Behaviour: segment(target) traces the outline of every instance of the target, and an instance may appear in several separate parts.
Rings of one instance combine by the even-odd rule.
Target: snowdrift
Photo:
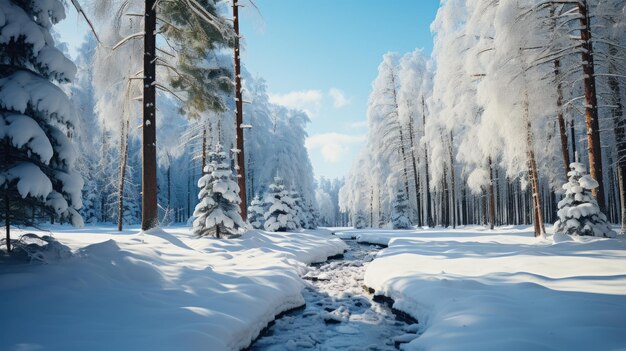
[[[8,264],[0,266],[0,305],[4,318],[0,350],[44,349],[53,350],[238,350],[247,346],[276,314],[303,304],[301,275],[306,273],[308,264],[343,252],[346,247],[344,243],[322,231],[287,233],[249,232],[241,238],[228,240],[199,239],[191,236],[187,227],[139,233],[138,229],[118,233],[112,228],[95,227],[78,230],[58,227],[54,230],[56,239],[72,248],[72,258],[51,264]]]
[[[474,228],[454,231],[442,230],[426,230],[397,232],[363,231],[351,234],[362,240],[388,245],[367,268],[364,283],[379,293],[395,300],[394,307],[410,314],[419,321],[421,335],[405,346],[404,350],[626,350],[626,241],[622,239],[606,239],[586,237],[556,243],[550,239],[534,239],[531,228],[510,228],[492,232]]]

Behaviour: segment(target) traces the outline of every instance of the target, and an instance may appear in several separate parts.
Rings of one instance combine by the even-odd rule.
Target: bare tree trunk
[[[235,33],[234,57],[235,75],[236,118],[237,158],[238,182],[241,202],[240,205],[240,211],[242,219],[246,222],[247,216],[247,205],[245,169],[244,135],[243,130],[243,106],[241,76],[240,49],[240,39],[238,6],[238,0],[233,0],[233,22]]]
[[[426,223],[428,227],[432,227],[433,223],[431,211],[431,197],[429,183],[429,170],[428,151],[428,147],[426,142],[424,147],[425,175],[425,190],[426,198],[425,205],[426,219]],[[426,119],[425,110],[425,101],[422,95],[422,108],[423,120],[424,136],[425,134],[425,123]]]
[[[129,122],[127,121],[125,127],[122,121],[122,128],[120,140],[120,165],[118,185],[118,231],[122,231],[123,227],[124,199],[123,195],[124,191],[126,168],[128,156],[129,130]]]
[[[595,196],[601,211],[605,211],[605,201],[602,162],[600,135],[598,116],[595,73],[594,62],[594,55],[591,38],[590,25],[590,14],[587,0],[582,0],[578,2],[578,10],[580,14],[580,24],[581,28],[580,33],[582,44],[582,61],[584,80],[585,109],[590,173],[591,177],[597,181],[599,186],[592,191]]]
[[[5,194],[5,226],[6,238],[7,252],[11,252],[12,250],[11,242],[10,229],[10,218],[11,214],[10,205],[9,190],[7,187],[4,192]]]
[[[205,170],[207,163],[207,132],[206,128],[203,128],[202,143],[201,162],[201,174],[203,175],[205,174]]]
[[[402,130],[401,125],[399,129],[400,143],[401,148],[400,146],[401,155],[403,163],[403,168],[404,182],[405,192],[408,200],[409,194],[410,196],[409,189],[408,174],[406,160],[405,150]]]
[[[455,183],[455,171],[454,167],[453,146],[453,136],[451,131],[449,137],[449,151],[450,171],[450,175],[451,185],[450,183],[452,199],[451,201],[452,203],[452,224],[453,228],[456,228],[457,220],[456,192]]]
[[[616,142],[616,154],[617,160],[616,164],[617,172],[617,177],[620,199],[620,211],[621,233],[626,233],[626,134],[623,103],[621,97],[621,91],[619,82],[615,75],[617,72],[614,62],[609,65],[609,75],[608,80],[609,86],[613,99],[614,108],[612,110],[613,123]],[[618,57],[618,49],[613,45],[609,45],[609,55],[613,57]]]
[[[545,232],[541,207],[541,200],[539,196],[539,188],[538,173],[536,161],[533,148],[533,140],[532,127],[529,114],[529,104],[527,91],[524,91],[524,116],[526,120],[527,148],[527,152],[529,168],[529,172],[532,189],[533,208],[535,228],[535,236],[539,236]]]
[[[489,191],[489,215],[490,229],[493,230],[495,225],[495,200],[494,187],[493,166],[491,156],[488,156],[488,165],[490,178]]]
[[[101,193],[100,194],[100,210],[101,222],[106,222],[107,218],[106,214],[107,212],[106,197],[106,193],[105,189],[106,185],[104,182],[105,177],[103,177],[103,185],[104,185],[103,189],[100,189]],[[105,163],[104,169],[100,170],[105,174],[108,170],[108,159],[107,154],[108,148],[107,143],[106,132],[103,127],[102,134],[102,143],[101,156]]]
[[[559,127],[559,131],[561,144],[561,149],[564,167],[564,172],[566,180],[569,170],[569,166],[570,162],[569,155],[567,135],[564,117],[563,108],[563,102],[562,85],[560,81],[560,60],[558,59],[554,61],[554,70],[555,78],[557,81],[557,119]]]
[[[421,201],[420,193],[419,176],[417,170],[417,162],[415,152],[414,134],[413,123],[412,118],[409,122],[409,133],[411,149],[411,153],[412,167],[414,177],[414,181],[416,200],[417,221],[418,227],[422,226],[420,201]]]
[[[143,155],[142,162],[142,230],[147,230],[156,226],[158,222],[157,201],[157,173],[156,150],[156,57],[156,24],[157,20],[156,7],[156,0],[145,0],[144,61],[144,66],[143,73],[144,77],[143,98],[143,124],[142,129],[143,133],[142,150]]]
[[[373,210],[374,192],[373,187],[371,187],[370,205],[370,228],[373,228]]]

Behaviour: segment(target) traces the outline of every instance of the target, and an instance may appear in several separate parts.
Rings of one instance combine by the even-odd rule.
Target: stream
[[[418,328],[418,324],[410,324],[397,317],[387,303],[374,301],[373,296],[365,291],[363,284],[363,277],[368,263],[372,261],[381,247],[373,245],[360,244],[353,240],[346,240],[349,248],[341,258],[310,266],[310,271],[303,277],[307,285],[303,293],[306,305],[302,308],[290,312],[279,318],[250,346],[249,350],[355,350],[397,350],[400,345],[414,339]]]

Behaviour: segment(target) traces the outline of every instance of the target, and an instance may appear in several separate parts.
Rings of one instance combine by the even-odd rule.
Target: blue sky
[[[348,173],[353,159],[362,145],[367,131],[365,123],[368,94],[382,55],[388,51],[404,53],[422,47],[428,54],[432,48],[432,38],[429,27],[435,16],[439,4],[438,0],[257,0],[258,12],[245,0],[239,0],[244,6],[241,15],[241,31],[244,38],[243,63],[251,73],[266,79],[272,101],[303,109],[310,114],[311,122],[308,128],[309,137],[307,145],[316,176],[341,177]],[[57,29],[64,40],[73,45],[79,44],[86,30],[74,11],[69,11],[67,20],[60,24]]]

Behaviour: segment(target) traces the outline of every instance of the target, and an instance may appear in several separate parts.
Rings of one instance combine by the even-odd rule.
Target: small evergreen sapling
[[[409,213],[410,209],[408,201],[405,194],[404,190],[400,189],[397,192],[392,213],[392,221],[393,229],[408,229],[412,226],[409,218]]]
[[[354,225],[353,223],[355,229],[362,229],[366,227],[367,226],[367,222],[365,216],[363,212],[359,210],[356,214],[353,220],[354,221]]]
[[[569,182],[563,185],[565,192],[565,196],[558,204],[558,215],[559,219],[554,225],[554,234],[564,234],[590,236],[605,237],[615,237],[615,233],[607,222],[607,218],[601,211],[596,201],[591,192],[592,189],[598,187],[598,183],[586,173],[586,168],[581,163],[575,162],[570,164],[570,171],[568,172]]]
[[[248,208],[248,220],[251,226],[255,229],[263,229],[263,227],[265,220],[264,216],[265,212],[262,201],[258,195],[256,195],[251,202]]]
[[[215,151],[210,154],[211,163],[205,167],[206,174],[197,182],[200,190],[198,197],[200,201],[196,207],[194,213],[193,232],[199,236],[212,236],[219,238],[225,235],[229,236],[241,234],[245,226],[240,214],[239,203],[240,205],[239,188],[236,177],[231,168],[230,163],[221,145],[218,144]]]
[[[299,228],[298,218],[296,216],[296,212],[294,208],[295,203],[294,199],[290,196],[290,192],[286,190],[282,178],[278,177],[274,177],[274,183],[270,185],[268,194],[265,199],[264,204],[268,209],[264,216],[265,220],[264,227],[266,231],[287,231]]]

